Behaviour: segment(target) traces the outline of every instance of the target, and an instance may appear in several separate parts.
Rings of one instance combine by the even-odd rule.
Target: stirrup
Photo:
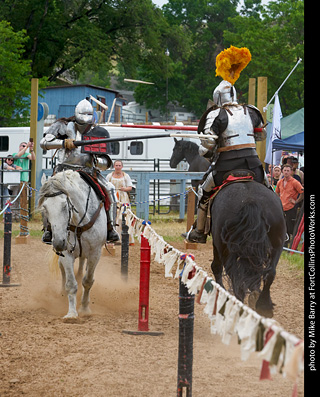
[[[110,229],[112,230],[108,230],[107,235],[107,242],[116,242],[120,240],[120,237],[118,233],[115,229]]]

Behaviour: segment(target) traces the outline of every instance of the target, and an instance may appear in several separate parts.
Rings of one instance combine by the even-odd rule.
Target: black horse
[[[213,201],[211,212],[212,224],[211,228],[214,250],[214,258],[211,267],[217,283],[223,286],[222,277],[224,268],[234,294],[242,302],[249,291],[249,304],[260,314],[267,317],[273,317],[273,305],[270,294],[270,287],[274,280],[276,272],[276,267],[281,254],[286,233],[286,226],[280,199],[274,192],[263,185],[254,181],[233,183],[222,188]],[[263,290],[259,289],[263,280]]]
[[[185,159],[189,165],[188,171],[193,172],[205,172],[209,168],[210,164],[204,157],[200,156],[198,151],[199,147],[196,143],[190,141],[186,141],[182,139],[178,140],[174,137],[175,144],[172,155],[170,161],[170,168],[177,168],[178,163]],[[200,180],[192,180],[191,183],[194,188],[198,187]]]

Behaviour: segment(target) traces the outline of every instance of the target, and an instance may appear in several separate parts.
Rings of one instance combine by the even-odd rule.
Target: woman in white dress
[[[115,160],[114,165],[114,171],[107,175],[106,179],[114,185],[116,190],[116,195],[119,202],[117,205],[117,209],[116,224],[120,226],[115,227],[121,237],[122,223],[122,213],[121,208],[124,203],[130,208],[130,200],[129,193],[132,189],[133,185],[132,186],[132,181],[129,175],[122,171],[123,165],[122,160]],[[130,233],[129,240],[130,245],[134,245],[134,237]]]

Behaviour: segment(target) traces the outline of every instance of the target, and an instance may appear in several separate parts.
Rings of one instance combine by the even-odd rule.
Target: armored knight
[[[239,105],[237,101],[236,90],[229,81],[223,80],[216,88],[213,93],[213,99],[214,105],[206,111],[200,120],[197,133],[207,135],[208,139],[202,140],[199,149],[199,153],[203,156],[210,159],[212,165],[206,173],[204,182],[199,186],[198,193],[198,198],[197,225],[188,232],[186,237],[190,242],[205,243],[207,236],[204,232],[209,202],[209,198],[212,194],[212,189],[216,186],[221,185],[227,172],[234,170],[250,170],[255,181],[264,183],[265,177],[265,173],[261,162],[258,157],[255,147],[255,141],[266,139],[266,132],[263,127],[264,121],[260,112],[257,108],[252,105]]]
[[[114,186],[104,178],[100,171],[104,171],[112,166],[112,161],[107,153],[97,153],[85,151],[79,147],[75,146],[73,142],[79,140],[83,140],[87,135],[90,139],[94,137],[110,137],[108,131],[103,128],[98,126],[94,127],[93,107],[89,101],[85,99],[79,102],[75,109],[75,115],[67,119],[59,119],[48,129],[40,142],[40,146],[43,150],[58,149],[56,154],[57,158],[57,164],[55,168],[54,173],[62,171],[66,169],[82,170],[91,175],[94,175],[110,202],[110,208],[107,212],[108,232],[107,241],[114,242],[119,241],[120,237],[114,228],[114,210],[116,199]],[[44,219],[44,234],[41,240],[47,244],[51,244],[52,235],[51,234],[51,228],[46,219]]]

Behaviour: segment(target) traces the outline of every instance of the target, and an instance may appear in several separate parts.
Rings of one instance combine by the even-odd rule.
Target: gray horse
[[[38,208],[51,224],[53,248],[59,256],[59,265],[62,276],[62,288],[67,293],[69,302],[69,310],[64,319],[69,320],[77,319],[76,296],[78,285],[74,272],[74,260],[79,257],[79,268],[77,277],[82,277],[83,292],[79,312],[85,316],[91,313],[89,306],[89,293],[94,281],[94,272],[100,258],[102,247],[107,239],[107,219],[104,204],[97,196],[94,191],[80,176],[78,172],[68,170],[56,174],[41,186]],[[86,271],[83,279],[82,275],[85,261],[86,261]]]

